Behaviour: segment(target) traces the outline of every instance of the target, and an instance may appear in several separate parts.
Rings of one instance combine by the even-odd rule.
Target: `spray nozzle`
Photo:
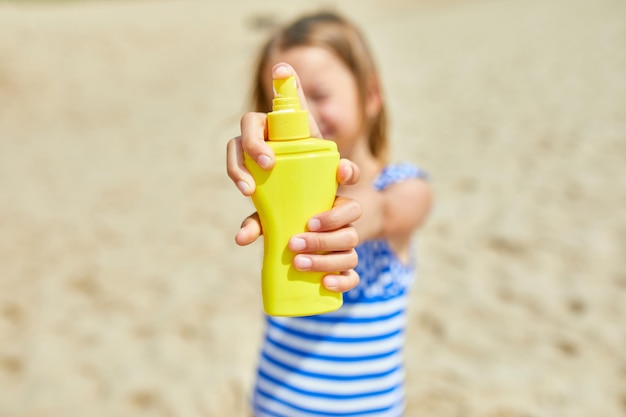
[[[274,79],[273,82],[274,97],[273,102],[273,111],[296,110],[300,110],[301,106],[297,91],[296,79],[294,75],[283,79]]]
[[[273,103],[273,111],[268,114],[268,140],[272,141],[300,139],[307,138],[310,136],[308,120],[308,112],[302,109],[300,101],[297,92],[296,80],[295,76],[291,76],[283,79],[273,79],[274,96]]]

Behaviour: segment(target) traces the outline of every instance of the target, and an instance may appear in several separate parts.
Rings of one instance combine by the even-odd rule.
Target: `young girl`
[[[309,228],[316,232],[295,236],[290,242],[290,248],[301,253],[293,260],[296,268],[323,271],[344,271],[338,275],[327,275],[322,283],[328,288],[344,292],[344,306],[335,312],[309,317],[269,317],[261,352],[253,402],[255,416],[402,416],[404,407],[404,374],[402,357],[408,292],[415,275],[415,260],[411,250],[411,237],[427,216],[431,205],[431,191],[423,172],[412,164],[386,164],[387,140],[385,109],[379,79],[369,51],[360,33],[352,24],[336,14],[324,13],[304,17],[277,32],[264,46],[257,69],[254,96],[257,113],[250,113],[242,119],[242,135],[228,143],[228,174],[246,196],[254,192],[254,181],[243,165],[241,156],[244,151],[270,170],[273,163],[273,154],[264,141],[265,113],[271,110],[272,79],[297,74],[302,100],[315,120],[311,122],[312,131],[337,143],[343,161],[339,169],[339,198],[334,208],[309,222]],[[257,217],[252,216],[245,221],[235,240],[242,245],[254,241],[261,233]],[[352,251],[355,230],[359,237],[357,275],[351,270],[355,261]],[[313,254],[320,249],[331,252],[326,255]]]

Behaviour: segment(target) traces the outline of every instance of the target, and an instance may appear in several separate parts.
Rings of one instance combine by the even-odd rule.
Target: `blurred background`
[[[420,267],[412,299],[406,349],[408,417],[626,417],[626,3],[620,0],[494,0],[190,1],[0,1],[0,417],[246,416],[262,325],[259,285],[261,246],[236,247],[233,236],[252,207],[226,178],[225,143],[238,134],[239,118],[247,108],[255,51],[274,25],[323,6],[342,11],[363,29],[377,58],[392,119],[392,159],[416,162],[431,173],[436,195],[436,209],[418,236]]]

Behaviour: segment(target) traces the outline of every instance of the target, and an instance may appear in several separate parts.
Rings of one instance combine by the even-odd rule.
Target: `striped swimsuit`
[[[253,401],[255,417],[298,417],[339,416],[400,417],[404,409],[404,373],[402,352],[404,337],[408,293],[415,275],[415,259],[406,264],[399,261],[385,240],[372,240],[361,243],[357,248],[359,263],[356,269],[361,279],[359,286],[344,294],[344,305],[335,312],[305,317],[268,317],[265,337],[261,352]],[[410,164],[388,165],[374,183],[376,190],[382,190],[392,184],[411,178],[425,178],[425,174],[418,168]]]

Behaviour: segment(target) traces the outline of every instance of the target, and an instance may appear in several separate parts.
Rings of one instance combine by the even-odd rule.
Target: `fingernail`
[[[342,181],[345,182],[350,180],[353,174],[352,169],[350,166],[346,166],[342,167]]]
[[[336,277],[328,276],[324,278],[324,286],[329,289],[334,289],[338,288],[339,282],[339,281]]]
[[[271,159],[266,155],[260,155],[257,160],[257,163],[260,167],[264,169],[268,169],[271,165]]]
[[[274,69],[275,72],[278,73],[284,71],[288,71],[288,69],[287,65],[283,64],[278,64]]]
[[[245,235],[246,233],[244,228],[242,227],[236,234],[235,239],[235,243],[236,241],[239,245],[239,242],[245,239]]]
[[[303,256],[296,256],[294,260],[295,267],[299,270],[306,270],[310,269],[312,265],[312,261],[309,257]]]
[[[321,227],[321,223],[319,219],[315,218],[311,219],[310,219],[307,224],[310,231],[315,231],[320,229]]]
[[[302,250],[306,248],[306,242],[304,239],[300,238],[292,238],[290,244],[291,249],[297,251],[298,251]]]
[[[249,185],[244,181],[241,180],[236,183],[236,184],[239,190],[243,193],[245,193],[248,189],[249,191]]]

